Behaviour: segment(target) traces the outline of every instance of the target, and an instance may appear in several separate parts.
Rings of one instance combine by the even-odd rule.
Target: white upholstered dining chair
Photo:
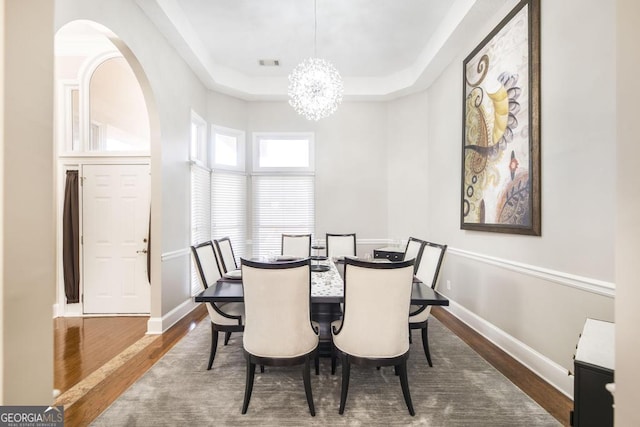
[[[414,268],[414,273],[416,272],[420,264],[421,259],[425,245],[424,241],[413,237],[409,237],[404,253],[403,260],[415,259]]]
[[[206,304],[211,324],[212,337],[209,361],[207,369],[211,370],[216,353],[218,340],[218,332],[225,332],[225,336],[224,345],[228,343],[231,333],[243,331],[244,303],[210,303]],[[210,286],[215,286],[217,281],[221,276],[216,257],[214,246],[212,242],[208,241],[197,245],[191,246],[193,257],[199,276],[202,288],[206,289]]]
[[[332,373],[335,372],[336,353],[342,362],[342,381],[339,414],[344,413],[349,384],[351,364],[370,366],[394,366],[399,376],[404,399],[410,414],[415,415],[409,389],[406,363],[409,356],[409,343],[407,328],[413,281],[413,259],[394,263],[375,263],[346,258],[344,276],[344,311],[342,321],[332,322],[333,347],[332,362]]]
[[[447,247],[448,246],[425,241],[420,264],[416,273],[416,277],[434,290],[437,284],[440,270]],[[412,305],[409,320],[409,332],[413,329],[421,329],[423,348],[429,366],[433,366],[430,354],[428,340],[428,321],[431,310],[431,305]]]
[[[226,277],[236,278],[240,278],[240,271],[237,265],[231,242],[229,237],[224,237],[220,239],[215,239],[213,242],[215,246],[216,254],[218,257],[219,265],[221,274]]]
[[[289,256],[303,258],[311,257],[311,234],[282,234],[281,255],[285,256]]]
[[[246,383],[242,413],[246,414],[251,396],[256,364],[263,365],[280,366],[303,365],[303,379],[306,397],[311,416],[315,416],[315,412],[310,381],[310,362],[313,357],[316,363],[316,375],[318,371],[317,349],[319,341],[318,332],[312,325],[310,316],[311,302],[311,260],[307,258],[303,260],[279,263],[263,263],[241,259],[242,278],[246,316],[243,344],[246,361]]]
[[[342,234],[336,234],[326,233],[326,244],[327,256],[330,258],[342,258],[346,256],[356,256],[356,233]]]

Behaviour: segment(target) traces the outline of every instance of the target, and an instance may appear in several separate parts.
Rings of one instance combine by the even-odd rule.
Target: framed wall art
[[[541,232],[540,203],[540,0],[522,0],[467,57],[463,63],[463,128],[461,229],[534,235],[539,236]]]

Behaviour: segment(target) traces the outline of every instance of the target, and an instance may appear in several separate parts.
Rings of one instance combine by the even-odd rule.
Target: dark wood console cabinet
[[[373,252],[373,257],[379,259],[387,259],[391,261],[402,261],[404,257],[404,251],[396,247],[382,247],[384,248],[375,249]]]
[[[571,415],[571,424],[575,427],[602,427],[613,426],[613,395],[604,387],[608,384],[614,382],[614,323],[591,319],[587,319],[582,333],[579,339],[574,361],[574,409]]]

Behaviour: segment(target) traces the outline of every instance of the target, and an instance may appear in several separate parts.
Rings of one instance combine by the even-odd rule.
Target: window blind
[[[206,241],[211,240],[210,217],[210,170],[192,162],[191,169],[191,175],[190,179],[191,183],[191,242],[192,246]],[[192,295],[196,294],[201,290],[200,279],[192,255],[191,258],[191,289]]]
[[[253,214],[253,257],[265,257],[281,253],[281,234],[306,234],[314,232],[315,203],[314,190],[314,176],[268,175],[253,175],[252,180]]]
[[[240,266],[240,258],[245,256],[246,250],[246,221],[247,199],[246,193],[247,181],[246,174],[215,170],[212,174],[211,185],[211,230],[213,238],[229,237],[232,245],[236,261]]]

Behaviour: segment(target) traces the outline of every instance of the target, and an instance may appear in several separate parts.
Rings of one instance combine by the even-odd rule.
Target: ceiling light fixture
[[[289,76],[288,94],[290,98],[289,103],[297,112],[309,120],[317,121],[334,113],[342,101],[343,93],[343,85],[341,76],[335,67],[329,62],[323,59],[317,58],[317,11],[316,0],[314,0],[314,57],[306,59],[295,68]]]

